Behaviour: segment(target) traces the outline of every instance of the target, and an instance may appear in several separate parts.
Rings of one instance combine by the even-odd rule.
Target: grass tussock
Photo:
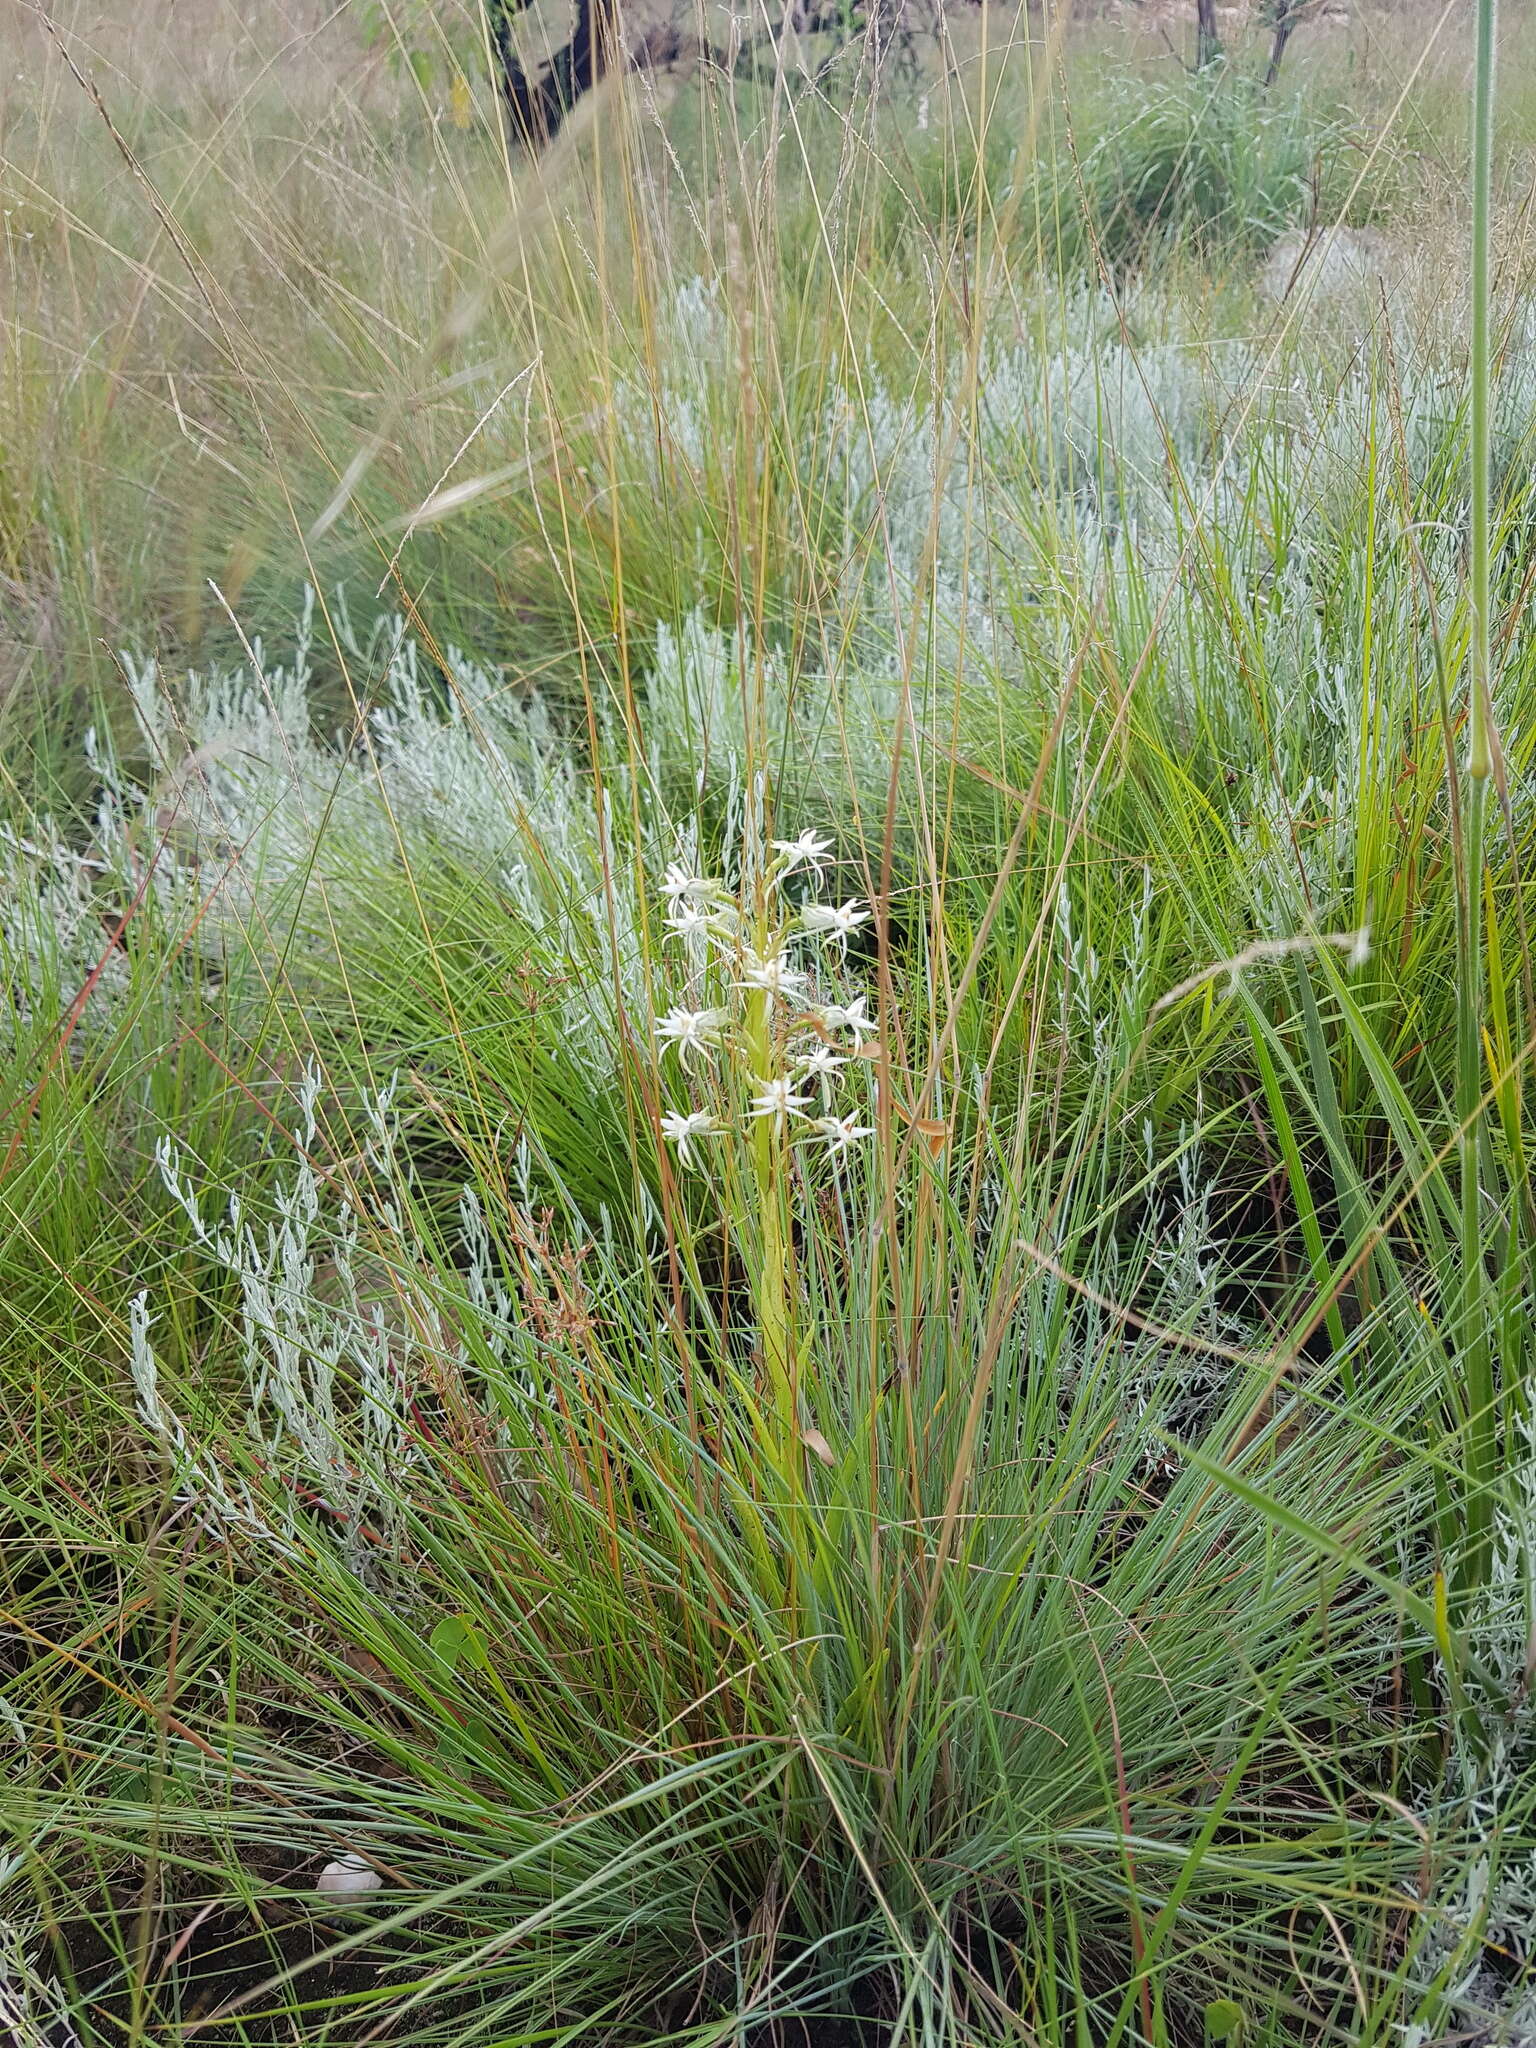
[[[1533,88],[1512,16],[1494,124],[1467,153],[1459,21],[1319,27],[1266,95],[1246,44],[1197,77],[1112,28],[985,16],[876,61],[858,37],[728,81],[708,66],[607,84],[536,165],[507,153],[471,10],[362,8],[118,27],[27,15],[4,103],[0,441],[0,1398],[0,1731],[12,1768],[0,1878],[0,2016],[21,2042],[687,2043],[699,2048],[1522,2042],[1536,2029],[1530,1172],[1533,432],[1536,325],[1519,112]],[[1357,266],[1264,271],[1277,239],[1370,227]]]

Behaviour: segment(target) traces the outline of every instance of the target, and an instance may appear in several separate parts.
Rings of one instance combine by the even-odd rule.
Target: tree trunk
[[[576,19],[571,39],[554,55],[547,69],[537,74],[525,70],[516,52],[512,21],[527,10],[532,0],[494,0],[492,21],[500,71],[500,83],[513,138],[533,152],[554,138],[579,100],[605,75],[615,59],[618,37],[617,0],[576,0]]]
[[[1197,0],[1197,48],[1196,69],[1204,69],[1219,59],[1222,54],[1222,48],[1216,25],[1215,12],[1215,0]]]
[[[765,51],[782,64],[785,33],[891,34],[901,23],[903,0],[877,0],[877,12],[864,18],[852,0],[791,0],[781,18],[769,22],[732,53],[714,48],[697,36],[684,34],[674,22],[658,22],[621,47],[621,0],[577,0],[573,34],[542,69],[526,70],[517,52],[514,23],[529,10],[535,0],[487,0],[499,75],[498,82],[512,138],[532,154],[552,140],[583,96],[617,65],[646,70],[686,61],[711,64],[723,75],[754,76]],[[1203,18],[1215,0],[1199,0]]]
[[[1265,89],[1273,86],[1279,74],[1286,47],[1297,21],[1298,8],[1294,0],[1281,0],[1275,18],[1274,34],[1269,58],[1263,81]]]

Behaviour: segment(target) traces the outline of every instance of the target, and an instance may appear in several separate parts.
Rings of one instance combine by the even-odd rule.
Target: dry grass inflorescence
[[[0,2026],[21,2042],[772,2048],[1522,2043],[1536,2036],[1536,1468],[1530,1119],[1536,377],[1531,15],[1506,5],[1492,118],[1468,128],[1482,8],[1307,12],[1266,90],[1273,17],[1217,10],[1222,59],[1197,71],[1191,17],[951,9],[887,37],[851,14],[795,28],[715,7],[598,84],[536,156],[503,132],[492,19],[469,0],[0,5],[0,1745]],[[571,33],[555,8],[521,21],[523,61]]]

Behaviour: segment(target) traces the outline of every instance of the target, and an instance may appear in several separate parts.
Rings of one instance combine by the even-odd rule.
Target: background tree
[[[529,18],[536,0],[487,0],[498,63],[498,85],[514,138],[534,150],[551,141],[582,97],[614,68],[653,69],[684,62],[706,63],[731,76],[750,76],[781,61],[785,44],[792,35],[830,37],[831,49],[817,76],[854,40],[866,43],[873,58],[907,55],[918,31],[938,35],[945,0],[853,0],[791,0],[779,17],[724,50],[664,19],[641,27],[624,22],[621,0],[576,0],[571,36],[541,65],[531,64],[520,47],[516,24]]]
[[[613,66],[619,51],[619,24],[616,0],[576,0],[574,25],[568,41],[556,50],[542,71],[527,69],[518,50],[513,22],[528,13],[533,0],[490,0],[490,19],[498,61],[498,81],[514,137],[531,149],[546,143],[556,134],[579,99]]]
[[[1219,60],[1222,55],[1222,47],[1216,24],[1215,0],[1197,0],[1197,38],[1196,67],[1201,70]]]
[[[1288,42],[1297,27],[1320,11],[1321,0],[1272,0],[1265,12],[1273,30],[1271,48],[1263,82],[1266,87],[1272,86],[1277,80]]]

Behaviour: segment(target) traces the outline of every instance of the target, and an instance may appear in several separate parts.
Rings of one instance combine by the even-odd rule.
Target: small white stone
[[[327,1864],[317,1879],[317,1891],[334,1894],[359,1894],[380,1888],[383,1881],[379,1872],[361,1856],[349,1852]]]

